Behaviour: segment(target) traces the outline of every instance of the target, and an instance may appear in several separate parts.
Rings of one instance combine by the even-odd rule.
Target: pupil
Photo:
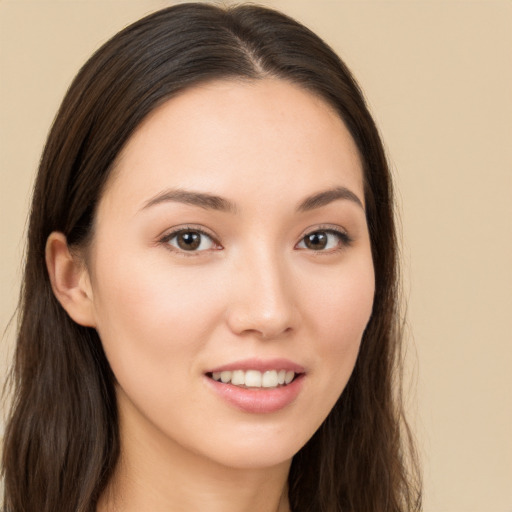
[[[308,248],[316,250],[325,248],[327,241],[327,237],[326,233],[320,232],[316,232],[318,233],[313,233],[307,236],[305,241]]]
[[[200,244],[200,234],[193,232],[183,232],[178,237],[178,244],[180,248],[186,250],[190,250],[197,249]]]

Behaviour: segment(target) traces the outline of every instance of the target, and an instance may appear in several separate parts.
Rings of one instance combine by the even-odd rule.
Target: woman
[[[262,511],[419,511],[420,495],[414,464],[406,464],[411,445],[396,389],[399,348],[396,253],[390,178],[380,139],[357,86],[344,64],[315,34],[280,13],[251,5],[224,9],[204,4],[183,4],[157,12],[123,30],[96,52],[80,71],[64,99],[49,136],[35,185],[13,381],[14,401],[4,441],[5,511],[22,511],[240,510]]]

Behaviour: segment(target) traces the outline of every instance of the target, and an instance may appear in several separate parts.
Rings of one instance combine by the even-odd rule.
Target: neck
[[[124,420],[120,410],[121,455],[109,485],[99,500],[97,512],[134,512],[144,510],[163,512],[185,512],[206,510],[212,512],[289,512],[287,480],[291,460],[275,466],[262,468],[234,468],[225,466],[188,450],[155,431],[153,426],[143,421]]]

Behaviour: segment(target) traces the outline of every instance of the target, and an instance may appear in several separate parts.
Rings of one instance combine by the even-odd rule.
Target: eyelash
[[[189,251],[175,247],[170,244],[170,241],[175,238],[182,233],[197,233],[204,237],[209,238],[215,246],[221,247],[219,243],[211,234],[207,233],[204,229],[192,226],[185,226],[174,230],[164,236],[160,239],[160,243],[165,245],[172,251],[176,254],[186,257],[192,257],[201,255],[202,252],[206,252],[205,250],[199,251]]]
[[[316,255],[329,254],[337,253],[344,250],[352,245],[353,241],[352,237],[345,231],[331,226],[318,226],[313,230],[306,233],[302,236],[299,243],[303,243],[306,237],[319,233],[323,233],[327,234],[334,235],[338,238],[338,246],[332,249],[324,250],[314,250],[312,249],[309,251]],[[305,248],[301,250],[308,250],[308,248]]]
[[[204,249],[200,251],[192,250],[188,251],[171,245],[170,242],[180,234],[185,233],[196,233],[201,235],[210,239],[213,245],[218,246],[213,250],[218,250],[223,247],[220,244],[211,234],[207,233],[204,229],[192,226],[186,226],[174,230],[161,238],[159,242],[165,245],[175,253],[181,256],[188,257],[198,256],[211,249]],[[304,234],[301,238],[297,245],[304,242],[307,237],[319,233],[334,235],[338,238],[339,243],[337,248],[326,250],[319,250],[309,249],[311,253],[318,255],[325,254],[331,254],[339,252],[352,245],[353,239],[344,231],[336,228],[319,226],[315,229]],[[298,250],[309,250],[306,247]]]

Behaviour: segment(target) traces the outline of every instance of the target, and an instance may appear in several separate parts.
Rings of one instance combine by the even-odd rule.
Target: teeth
[[[228,372],[228,373],[232,373],[231,382],[234,385],[245,385],[245,375],[243,371],[241,370],[236,370],[232,372]]]
[[[262,386],[266,388],[275,387],[277,387],[278,383],[278,380],[277,371],[273,370],[269,371],[267,371],[263,373],[262,380]]]
[[[224,383],[230,383],[237,386],[242,386],[254,388],[274,388],[280,385],[287,385],[295,378],[295,372],[283,370],[269,370],[262,373],[262,372],[255,370],[246,370],[248,371],[239,370],[231,371],[213,372],[211,377],[215,380]]]
[[[261,387],[262,383],[262,376],[261,372],[254,370],[250,370],[245,372],[245,385],[248,387]]]

